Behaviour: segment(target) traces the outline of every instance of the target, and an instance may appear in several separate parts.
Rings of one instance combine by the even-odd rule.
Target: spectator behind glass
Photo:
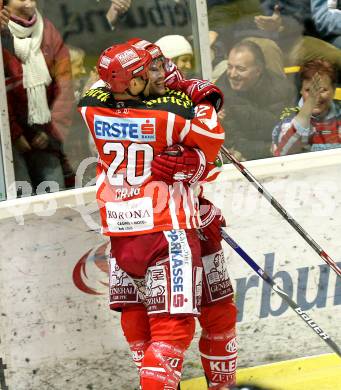
[[[2,48],[9,51],[9,52],[14,53],[13,37],[11,35],[8,29],[8,24],[10,17],[10,11],[7,5],[4,5],[3,1],[1,0],[0,1],[0,32]]]
[[[208,1],[208,14],[210,30],[215,31],[218,35],[216,46],[220,47],[221,45],[225,47],[224,55],[229,52],[235,44],[243,40],[249,40],[255,43],[261,48],[265,58],[266,67],[276,73],[285,77],[284,72],[284,66],[283,53],[274,40],[278,34],[258,29],[254,20],[255,16],[261,14],[261,6],[259,0],[226,0],[224,1]],[[222,62],[223,58],[220,58],[220,63],[218,67],[218,62],[213,63],[213,80],[217,79],[225,70]],[[220,52],[217,56],[220,57]]]
[[[0,0],[0,31],[1,31],[8,27],[7,26],[9,21],[10,15],[10,11],[7,5],[3,7],[3,2],[4,1]]]
[[[131,5],[132,0],[110,0],[111,4],[109,9],[106,14],[106,17],[109,24],[113,31],[118,20],[118,18],[121,18],[129,9]]]
[[[72,168],[76,171],[78,170],[80,163],[92,155],[92,151],[89,149],[88,138],[83,135],[86,130],[84,127],[84,122],[76,110],[73,114],[72,123],[69,134],[68,139],[64,146],[65,153],[69,157]],[[70,54],[73,82],[73,89],[76,102],[78,102],[82,96],[84,87],[88,77],[84,64],[85,56],[86,54],[84,50],[78,47],[70,45],[67,45]],[[79,174],[77,185],[82,185],[93,184],[92,180],[95,176],[95,166],[93,163],[94,160],[89,159],[84,165],[84,169],[78,172]],[[96,71],[96,80],[98,80],[98,75]]]
[[[85,51],[81,48],[70,45],[66,45],[69,51],[71,64],[71,68],[73,83],[73,88],[76,102],[79,101],[82,94],[83,85],[84,81],[84,77],[86,74],[86,70],[84,65],[85,55]]]
[[[295,93],[290,83],[284,78],[265,68],[265,61],[262,51],[254,42],[243,41],[233,47],[228,56],[228,67],[226,73],[219,78],[216,84],[223,92],[225,97],[224,110],[221,117],[226,133],[226,146],[237,152],[236,157],[246,160],[271,157],[271,132],[279,115],[287,104],[293,101]]]
[[[314,24],[311,9],[310,0],[266,0],[261,3],[265,15],[259,15],[255,17],[255,23],[260,30],[273,34],[277,34],[276,42],[279,44],[286,58],[286,65],[301,65],[306,62],[316,59],[323,59],[327,60],[341,69],[341,54],[339,49],[332,45],[322,40]]]
[[[15,174],[16,180],[29,183],[35,192],[40,182],[51,181],[46,186],[52,192],[65,187],[65,177],[70,180],[70,170],[62,148],[64,140],[70,126],[74,99],[72,87],[72,79],[69,53],[59,33],[49,20],[43,19],[36,7],[36,2],[31,0],[8,0],[8,6],[11,12],[11,19],[8,25],[14,41],[14,56],[4,50],[6,83],[12,142]],[[24,194],[31,193],[24,183],[17,184],[25,187]]]
[[[193,50],[190,44],[183,36],[179,35],[168,35],[164,36],[156,41],[155,44],[160,47],[161,50],[166,58],[170,58],[176,64],[178,68],[184,75],[187,78],[191,77],[191,73],[193,69]]]
[[[334,45],[339,49],[341,49],[341,2],[337,0],[311,0],[311,9],[312,17],[315,23],[316,28],[321,36],[327,41]]]
[[[301,107],[297,107],[286,109],[281,116],[281,120],[276,126],[273,131],[273,152],[274,156],[279,156],[306,151],[317,151],[337,148],[341,147],[341,140],[339,129],[341,118],[341,106],[340,101],[333,100],[336,86],[337,76],[336,71],[332,65],[328,62],[323,60],[314,60],[303,65],[300,74],[302,84],[301,91],[303,103]]]

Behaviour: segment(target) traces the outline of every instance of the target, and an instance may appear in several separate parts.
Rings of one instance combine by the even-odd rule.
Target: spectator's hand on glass
[[[10,16],[10,12],[7,6],[4,6],[4,8],[0,9],[0,30],[1,30],[5,29],[8,24]],[[1,6],[2,5],[2,1],[0,1]]]
[[[19,153],[23,154],[32,150],[32,149],[29,143],[23,134],[14,142],[14,144]]]
[[[306,128],[310,127],[310,123],[311,117],[313,113],[314,108],[318,105],[320,98],[322,89],[321,84],[321,77],[317,72],[312,78],[310,82],[305,84],[302,88],[301,92],[304,102],[299,112],[296,116],[295,119],[302,127]]]
[[[225,108],[222,108],[218,113],[218,117],[220,121],[224,120],[225,116],[226,118],[226,113]]]
[[[83,88],[82,95],[84,95],[86,91],[88,91],[92,86],[95,83],[100,79],[98,74],[97,69],[95,66],[91,71],[90,70],[89,76]]]
[[[49,142],[49,138],[47,134],[43,131],[39,132],[38,132],[33,139],[31,143],[31,145],[33,148],[42,150],[47,148]]]
[[[232,147],[233,148],[229,148],[230,153],[239,161],[246,161],[246,160],[243,156],[241,152],[237,150]]]
[[[311,82],[307,91],[303,91],[304,103],[302,107],[303,108],[304,106],[308,108],[309,112],[309,116],[310,116],[314,108],[318,103],[320,97],[321,89],[321,80],[320,76],[317,72],[312,78]]]
[[[274,32],[279,32],[283,29],[282,24],[282,20],[280,12],[280,7],[281,6],[277,5],[274,7],[274,11],[272,15],[273,16],[265,16],[263,15],[255,16],[254,20],[258,28],[265,31]]]
[[[131,5],[131,0],[111,0],[111,5],[106,15],[106,17],[110,25],[113,26],[115,23],[119,15],[123,14],[123,13],[127,12]]]
[[[127,12],[131,5],[132,0],[111,0],[112,4],[113,5],[115,6],[119,14],[123,14],[123,13]]]

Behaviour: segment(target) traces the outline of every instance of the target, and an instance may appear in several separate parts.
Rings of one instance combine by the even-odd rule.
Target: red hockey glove
[[[184,77],[181,72],[173,62],[171,59],[166,58],[164,61],[165,79],[165,86],[171,89],[177,89],[176,87],[179,81],[183,80],[185,78]]]
[[[204,153],[199,150],[200,149],[186,147],[181,145],[174,145],[169,147],[161,154],[155,157],[151,164],[151,169],[154,180],[164,181],[168,184],[172,184],[175,182],[182,182],[190,184],[193,184],[204,178],[206,171],[206,159]]]
[[[199,201],[200,213],[202,223],[200,228],[201,232],[204,237],[204,239],[212,241],[216,241],[220,242],[222,238],[221,236],[220,229],[226,226],[226,221],[222,214],[220,209],[216,207],[208,200],[202,197],[199,197]]]
[[[191,99],[195,105],[207,101],[211,103],[214,107],[217,112],[219,112],[223,105],[224,101],[224,96],[221,90],[215,85],[209,81],[203,80],[193,79],[188,80],[179,80],[173,89],[180,90],[186,93]]]

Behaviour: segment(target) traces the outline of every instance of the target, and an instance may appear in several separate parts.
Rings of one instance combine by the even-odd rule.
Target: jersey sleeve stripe
[[[166,134],[167,136],[167,146],[169,146],[173,145],[173,131],[175,119],[175,114],[171,113],[168,113],[167,124]]]
[[[205,130],[194,124],[192,124],[192,130],[197,133],[205,136],[206,137],[216,139],[224,140],[225,136],[225,134],[223,133],[212,133],[206,130]]]
[[[184,127],[180,133],[179,137],[179,141],[181,144],[183,140],[189,132],[191,127],[191,123],[190,120],[186,120],[185,126]]]
[[[100,187],[103,183],[106,177],[106,175],[104,171],[103,170],[96,180],[96,191],[98,191]]]
[[[80,111],[83,118],[86,124],[89,131],[90,131],[90,126],[89,128],[88,122],[86,116],[87,107],[85,106],[86,107],[82,107]]]
[[[191,227],[194,228],[201,226],[199,225],[197,220],[196,215],[199,215],[197,205],[196,198],[193,192],[197,190],[193,190],[192,186],[190,186],[187,191],[188,191],[188,195],[189,203],[191,211]]]
[[[168,186],[169,190],[169,196],[170,194],[169,201],[169,209],[173,227],[174,230],[179,229],[179,222],[176,213],[176,208],[175,201],[173,196],[174,192],[173,186],[170,185]]]
[[[211,130],[214,129],[218,124],[218,117],[216,112],[215,109],[212,109],[212,114],[210,118],[205,118],[200,120]]]
[[[180,189],[182,197],[183,204],[183,208],[185,215],[186,221],[186,225],[187,229],[191,229],[192,227],[190,222],[191,212],[188,201],[188,198],[186,190],[183,185],[183,183],[180,183]]]

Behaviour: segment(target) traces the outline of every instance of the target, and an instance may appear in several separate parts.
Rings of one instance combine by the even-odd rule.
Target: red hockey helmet
[[[152,58],[149,52],[145,50],[138,49],[131,45],[127,44],[118,44],[110,47],[103,51],[99,58],[97,65],[97,68],[100,78],[110,86],[113,92],[120,93],[124,92],[128,88],[130,80],[136,77],[141,77],[146,80],[148,77],[148,68],[152,60]]]
[[[127,41],[127,43],[138,49],[140,49],[147,50],[151,55],[153,60],[160,58],[163,59],[164,56],[159,46],[158,46],[153,43],[149,42],[149,41],[138,38],[133,38]]]

